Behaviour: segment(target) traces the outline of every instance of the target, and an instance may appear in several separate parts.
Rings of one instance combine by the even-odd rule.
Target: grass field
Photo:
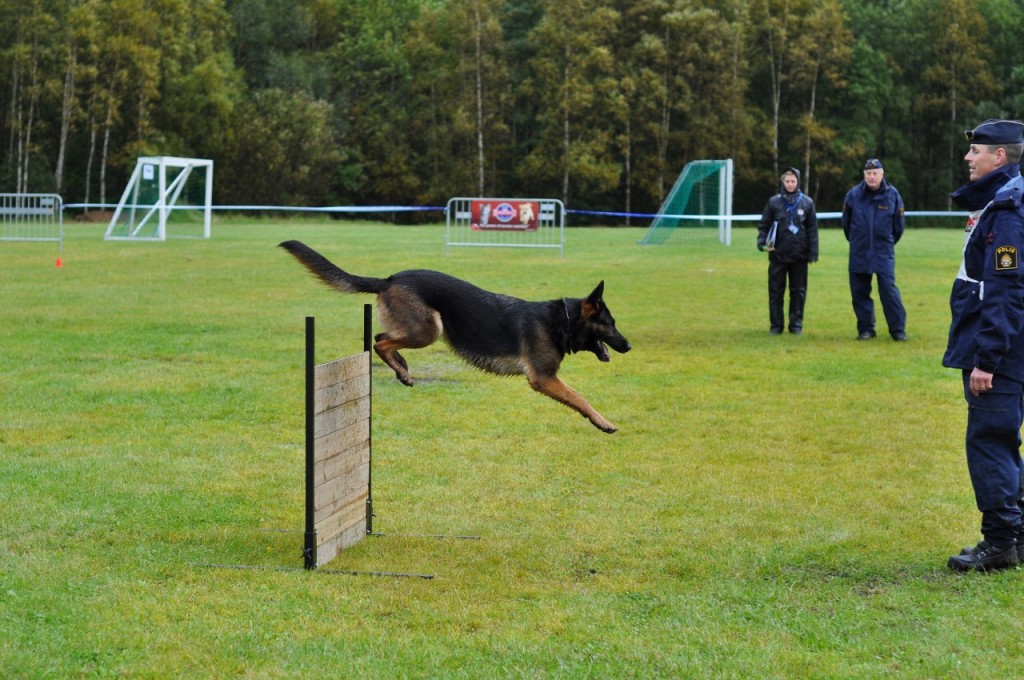
[[[753,230],[738,230],[732,247],[678,238],[663,246],[638,247],[639,229],[569,229],[565,257],[525,250],[460,249],[444,257],[443,229],[329,222],[222,219],[211,240],[139,244],[102,241],[103,226],[69,225],[59,270],[53,244],[0,243],[0,676],[17,678],[126,675],[136,677],[636,677],[835,678],[1020,676],[1024,653],[1024,573],[957,576],[945,570],[946,557],[977,540],[978,519],[962,451],[965,411],[958,374],[940,366],[948,322],[947,293],[959,263],[962,231],[911,229],[898,247],[898,278],[908,310],[909,343],[891,343],[881,323],[878,340],[858,343],[846,277],[846,245],[838,229],[823,232],[821,261],[812,267],[803,337],[768,335],[765,255],[755,252]],[[300,567],[303,517],[303,317],[316,315],[320,362],[360,351],[363,296],[340,296],[316,284],[276,243],[301,238],[352,272],[380,276],[411,267],[439,268],[490,289],[533,300],[585,295],[604,278],[606,300],[634,351],[601,365],[590,354],[567,357],[561,376],[621,429],[610,437],[517,379],[484,376],[461,363],[441,344],[406,354],[417,386],[406,388],[374,360],[375,531],[328,566],[332,569],[430,574],[432,579],[208,568],[201,564]],[[426,534],[479,536],[478,540],[437,539]]]

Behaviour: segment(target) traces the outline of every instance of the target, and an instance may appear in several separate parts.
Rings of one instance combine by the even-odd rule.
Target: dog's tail
[[[358,276],[347,273],[335,265],[313,249],[298,241],[293,240],[280,243],[279,246],[285,249],[313,274],[325,283],[335,289],[347,293],[379,293],[389,285],[389,279],[384,279]]]

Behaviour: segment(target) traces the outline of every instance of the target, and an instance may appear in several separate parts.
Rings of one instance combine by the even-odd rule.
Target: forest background
[[[823,210],[837,210],[867,157],[880,157],[910,209],[948,209],[950,190],[964,181],[964,130],[989,117],[1019,117],[1024,110],[1024,0],[289,0],[0,0],[0,192],[60,192],[67,202],[115,203],[139,155],[212,157],[216,164],[216,204],[325,205],[441,205],[452,195],[559,197],[569,208],[654,213],[686,161],[732,157],[736,170],[735,211],[759,212],[783,167],[794,165],[803,171],[803,187]]]

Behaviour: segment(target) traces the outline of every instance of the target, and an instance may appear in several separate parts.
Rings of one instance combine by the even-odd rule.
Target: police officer
[[[866,161],[863,172],[864,180],[850,190],[845,197],[841,222],[849,247],[849,278],[853,307],[857,321],[858,340],[868,340],[876,337],[874,304],[871,295],[873,274],[877,279],[879,296],[890,335],[895,341],[905,341],[906,312],[895,279],[895,244],[899,242],[904,230],[904,203],[897,189],[884,179],[884,170],[880,160],[872,158]]]
[[[818,229],[814,202],[799,190],[800,172],[790,166],[780,176],[781,190],[770,198],[765,207],[759,226],[757,246],[760,251],[769,251],[769,300],[770,332],[774,335],[781,334],[784,328],[783,303],[788,278],[790,298],[788,328],[792,334],[801,335],[808,278],[808,263],[818,261]]]
[[[950,293],[952,320],[943,365],[961,370],[968,411],[966,438],[967,464],[980,513],[983,541],[948,560],[948,566],[955,571],[988,571],[1018,566],[1024,546],[1021,535],[1022,511],[1018,503],[1021,492],[1020,428],[1024,422],[1024,266],[1020,260],[1024,247],[1024,211],[1021,200],[1024,187],[1019,164],[1024,147],[1024,122],[990,119],[965,133],[971,147],[966,156],[971,181],[951,194],[956,204],[970,212],[962,267]]]

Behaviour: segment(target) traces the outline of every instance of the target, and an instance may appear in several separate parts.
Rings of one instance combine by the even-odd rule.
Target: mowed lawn
[[[768,335],[765,255],[755,251],[753,229],[736,229],[732,247],[681,233],[662,246],[638,246],[643,229],[568,229],[566,252],[462,248],[445,257],[442,225],[407,227],[334,221],[221,218],[210,241],[103,242],[103,225],[68,224],[60,269],[55,244],[0,243],[0,674],[4,677],[506,677],[611,678],[634,677],[836,678],[1020,676],[1024,654],[1024,571],[959,577],[944,568],[948,556],[977,541],[979,521],[961,450],[966,413],[958,373],[940,367],[948,325],[947,291],[959,265],[962,231],[912,228],[898,247],[898,280],[907,306],[909,343],[891,343],[880,315],[879,339],[858,343],[846,276],[846,242],[837,228],[822,232],[822,261],[812,266],[803,337]],[[443,344],[405,353],[417,385],[405,388],[374,358],[373,411],[375,531],[325,568],[362,574],[302,572],[304,317],[317,317],[319,362],[361,351],[363,296],[342,296],[321,286],[275,244],[301,239],[353,273],[381,277],[405,268],[438,268],[488,289],[532,300],[585,296],[603,279],[606,300],[634,350],[602,364],[589,354],[567,356],[561,375],[621,430],[608,436],[518,379],[488,376],[463,365]]]

